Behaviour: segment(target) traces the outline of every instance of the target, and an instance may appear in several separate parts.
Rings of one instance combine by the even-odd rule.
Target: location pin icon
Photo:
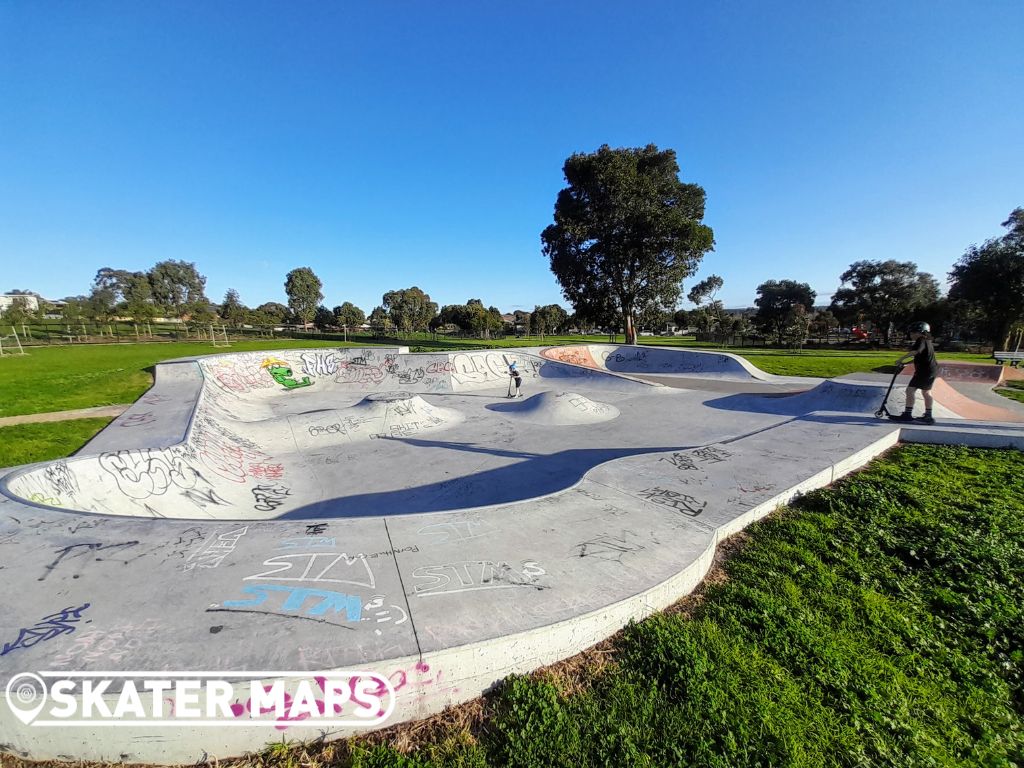
[[[46,686],[42,678],[34,673],[23,673],[12,678],[7,685],[5,695],[7,703],[13,713],[23,724],[28,725],[33,721],[46,704],[47,698]]]

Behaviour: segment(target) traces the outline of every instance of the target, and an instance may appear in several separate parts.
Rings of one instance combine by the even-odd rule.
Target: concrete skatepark
[[[523,673],[572,655],[691,592],[709,568],[718,542],[803,492],[827,485],[901,441],[1024,448],[1023,410],[993,394],[989,366],[943,366],[933,426],[899,424],[874,418],[890,380],[886,375],[860,374],[829,380],[771,376],[732,354],[666,348],[581,345],[413,355],[403,348],[325,349],[226,354],[160,364],[153,388],[71,459],[0,471],[0,690],[18,673],[39,670],[372,670],[392,681],[396,707],[387,725],[420,718],[478,696],[510,673]],[[284,736],[292,741],[318,738],[319,730],[288,722],[277,731],[260,728],[32,728],[0,706],[0,750],[36,759],[81,759],[168,763],[238,755]],[[507,399],[510,361],[523,372],[523,398]],[[891,412],[901,411],[904,390],[898,382],[889,400]]]

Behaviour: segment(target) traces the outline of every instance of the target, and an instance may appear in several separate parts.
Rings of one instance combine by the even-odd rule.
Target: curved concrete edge
[[[171,363],[159,363],[155,369],[153,386],[76,453],[76,457],[119,450],[168,448],[185,441],[199,403],[204,380],[200,366],[193,360]]]
[[[667,375],[678,374],[690,376],[708,375],[718,377],[771,381],[775,378],[740,356],[725,352],[675,347],[661,347],[653,345],[629,346],[610,344],[588,344],[577,346],[559,346],[543,348],[540,355],[548,359],[617,374],[650,374]]]

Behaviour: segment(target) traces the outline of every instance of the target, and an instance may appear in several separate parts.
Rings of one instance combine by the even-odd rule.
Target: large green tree
[[[285,290],[288,300],[288,307],[298,317],[305,327],[312,321],[323,297],[322,290],[322,283],[310,267],[302,267],[294,269],[287,274],[285,284]]]
[[[886,345],[890,342],[892,333],[897,325],[905,326],[922,306],[935,302],[939,297],[939,284],[930,274],[919,272],[916,263],[891,260],[881,261],[864,261],[854,262],[840,277],[841,286],[833,295],[830,310],[847,323],[869,320],[875,330],[882,332]]]
[[[799,304],[808,312],[812,309],[816,293],[809,284],[788,280],[768,280],[758,286],[755,304],[759,308],[754,318],[755,324],[766,334],[774,337],[779,346],[786,343],[787,330],[793,318],[793,308]]]
[[[240,300],[239,292],[233,288],[227,290],[219,309],[219,316],[234,327],[238,327],[244,323],[250,311]]]
[[[687,294],[687,298],[700,309],[704,309],[720,330],[724,330],[724,308],[722,302],[717,299],[717,295],[724,285],[723,279],[719,276],[713,274],[695,285]],[[707,307],[703,306],[706,301]]]
[[[952,301],[964,303],[980,315],[984,329],[994,345],[1004,349],[1008,347],[1010,336],[1015,325],[1024,323],[1024,208],[1016,208],[1002,225],[1010,230],[1005,236],[988,240],[980,247],[972,246],[964,254],[950,272],[951,286],[949,296]]]
[[[531,324],[533,333],[537,335],[554,334],[562,330],[569,318],[568,312],[558,304],[550,304],[552,305],[536,306],[531,315]]]
[[[430,296],[420,289],[415,287],[386,292],[382,298],[382,305],[388,314],[390,320],[400,332],[418,331],[427,330],[431,321],[438,313],[438,305],[430,299]]]
[[[291,313],[288,307],[278,302],[267,302],[255,308],[249,315],[252,321],[258,325],[273,325],[286,322],[289,318]]]
[[[206,277],[199,273],[194,263],[175,260],[166,260],[156,264],[147,274],[154,304],[167,316],[185,319],[197,315],[203,317],[209,315],[209,301],[205,294]]]
[[[351,328],[355,328],[360,326],[366,322],[366,318],[365,313],[351,302],[346,302],[334,307],[333,311],[336,325]]]
[[[660,150],[652,144],[645,147],[612,149],[605,145],[592,154],[573,154],[562,167],[568,185],[558,193],[553,222],[542,233],[543,250],[564,294],[579,314],[593,313],[610,300],[621,315],[628,343],[636,343],[635,319],[637,311],[649,305],[676,306],[683,279],[692,274],[705,254],[713,248],[713,230],[704,224],[705,192],[699,185],[682,183],[674,150]]]

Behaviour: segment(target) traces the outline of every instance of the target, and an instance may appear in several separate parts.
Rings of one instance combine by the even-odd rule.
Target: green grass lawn
[[[1003,386],[999,387],[995,391],[1001,395],[1015,401],[1024,403],[1024,381],[1018,380],[1005,381]]]
[[[917,446],[897,449],[868,470],[807,497],[751,527],[721,576],[696,600],[627,628],[603,648],[601,664],[586,662],[557,666],[535,675],[509,677],[481,707],[444,716],[415,734],[391,734],[414,743],[412,751],[400,755],[385,738],[286,750],[280,744],[244,761],[245,766],[342,766],[416,768],[430,766],[721,766],[873,766],[912,767],[1019,766],[1024,755],[1024,472],[1024,455],[1018,452]]]
[[[108,418],[90,418],[75,420],[17,425],[0,428],[0,467],[8,467],[66,457],[74,453],[112,420]]]
[[[134,402],[152,383],[152,375],[147,369],[160,361],[184,356],[269,349],[327,346],[345,346],[339,342],[327,342],[266,339],[235,343],[228,349],[215,349],[208,343],[195,342],[150,344],[91,345],[38,347],[31,348],[25,356],[5,356],[0,360],[0,417]]]

